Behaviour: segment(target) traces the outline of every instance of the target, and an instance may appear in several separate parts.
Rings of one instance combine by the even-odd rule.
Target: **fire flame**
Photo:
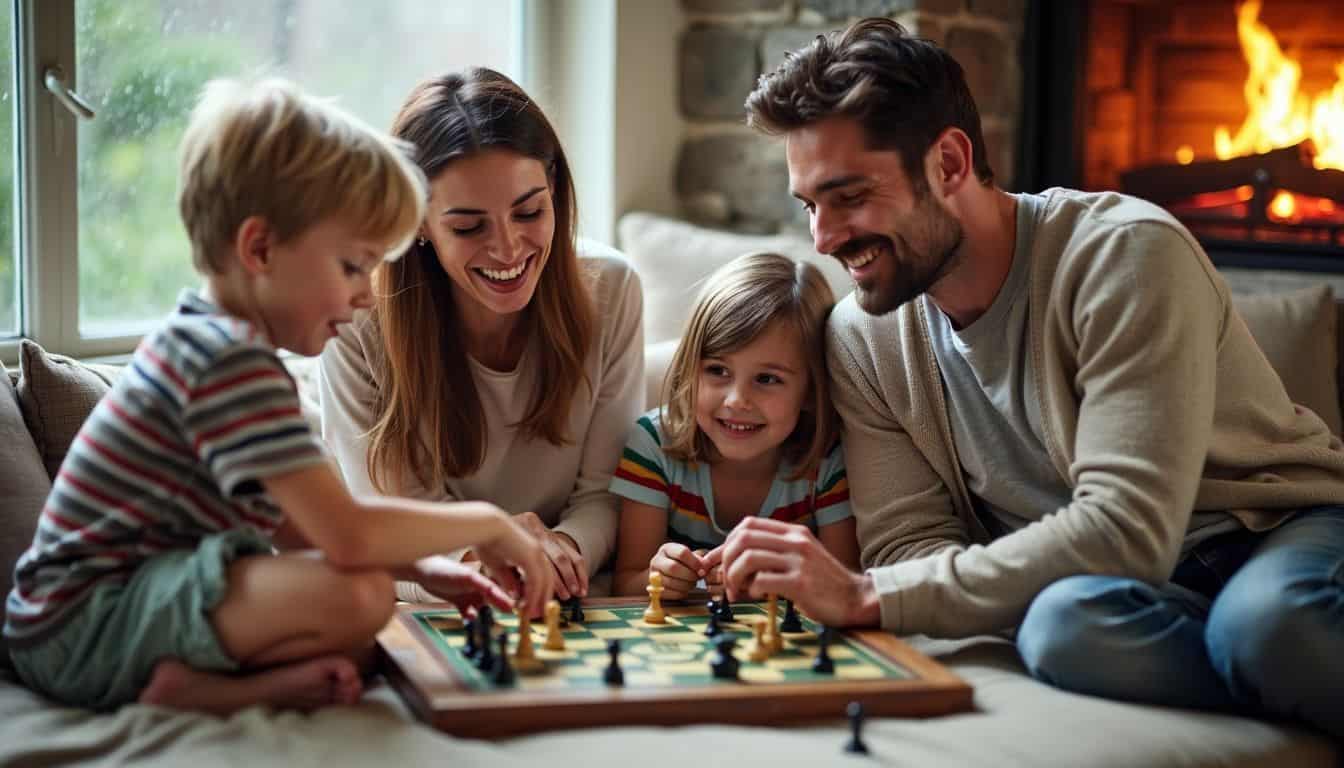
[[[1224,125],[1217,128],[1215,134],[1215,155],[1221,160],[1295,145],[1309,138],[1314,142],[1314,164],[1317,169],[1332,168],[1344,169],[1344,59],[1335,65],[1338,79],[1332,88],[1311,98],[1299,89],[1301,66],[1297,60],[1283,53],[1270,29],[1258,21],[1261,0],[1245,0],[1237,9],[1239,41],[1250,70],[1244,89],[1248,110],[1247,117],[1234,138]]]

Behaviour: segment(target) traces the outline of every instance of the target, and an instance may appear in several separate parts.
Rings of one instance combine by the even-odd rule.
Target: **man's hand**
[[[739,523],[728,536],[724,544],[708,554],[707,560],[722,560],[725,583],[730,601],[743,598],[760,599],[772,593],[792,599],[797,607],[814,620],[830,626],[876,626],[880,624],[880,611],[876,591],[869,576],[851,571],[830,554],[805,526],[752,516]]]
[[[700,556],[682,544],[668,542],[661,546],[650,561],[650,572],[658,572],[662,574],[664,591],[662,597],[667,600],[676,600],[684,598],[695,586],[698,580],[706,575],[709,569],[704,565]]]
[[[568,535],[551,530],[533,511],[516,515],[513,519],[541,542],[542,549],[555,571],[555,594],[562,600],[586,596],[589,584],[587,564],[577,545]]]
[[[497,584],[481,574],[479,564],[465,564],[445,556],[432,556],[417,561],[408,576],[435,596],[452,603],[461,611],[465,613],[487,603],[500,610],[508,611],[513,609],[513,602],[508,594]]]

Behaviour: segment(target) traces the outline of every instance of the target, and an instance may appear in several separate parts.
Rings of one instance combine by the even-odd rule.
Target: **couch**
[[[1323,766],[1339,764],[1344,750],[1323,736],[1300,726],[1245,718],[1118,703],[1055,690],[1026,677],[1010,641],[990,636],[954,641],[907,638],[975,687],[975,712],[924,720],[870,719],[864,731],[871,757],[855,759],[841,752],[849,731],[842,717],[776,729],[716,725],[582,729],[490,742],[448,737],[418,724],[388,686],[375,682],[360,704],[306,715],[252,708],[227,719],[134,705],[106,715],[56,706],[18,685],[11,671],[0,669],[0,766],[30,766],[74,763],[168,765],[485,765],[684,766],[696,762],[750,766],[863,764],[938,766],[1261,766]],[[0,588],[7,592],[15,558],[31,539],[35,518],[70,437],[120,369],[66,360],[26,343],[19,365],[0,381]],[[745,251],[767,249],[818,262],[840,295],[848,290],[844,274],[797,236],[743,236],[712,231],[651,214],[630,213],[619,222],[621,246],[643,277],[646,297],[647,373],[651,405],[698,279],[720,263]],[[1295,291],[1237,297],[1238,305],[1296,400],[1322,414],[1337,432],[1340,428],[1339,319],[1329,288],[1311,285]],[[289,361],[307,406],[311,409],[313,360],[297,358]],[[1264,281],[1251,276],[1246,283],[1263,288]]]

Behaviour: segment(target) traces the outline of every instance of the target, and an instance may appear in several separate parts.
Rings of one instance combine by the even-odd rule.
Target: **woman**
[[[540,538],[557,575],[556,594],[562,599],[587,595],[589,579],[614,550],[619,503],[607,490],[629,426],[643,409],[642,293],[637,276],[616,251],[576,241],[576,202],[570,170],[553,128],[535,103],[510,79],[489,69],[472,69],[423,82],[413,90],[395,120],[392,134],[416,146],[416,160],[430,182],[429,208],[417,239],[399,259],[382,264],[375,277],[376,306],[343,328],[321,357],[322,431],[354,492],[411,495],[426,499],[483,499],[519,514],[519,521]],[[403,583],[397,591],[404,598],[425,595]],[[455,566],[445,563],[440,571],[449,577]]]

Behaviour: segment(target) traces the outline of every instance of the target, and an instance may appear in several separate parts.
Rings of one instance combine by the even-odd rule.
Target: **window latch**
[[[95,116],[95,111],[81,96],[67,85],[63,71],[59,66],[50,66],[45,70],[43,80],[46,88],[56,99],[60,104],[77,117],[87,120],[92,120]]]

